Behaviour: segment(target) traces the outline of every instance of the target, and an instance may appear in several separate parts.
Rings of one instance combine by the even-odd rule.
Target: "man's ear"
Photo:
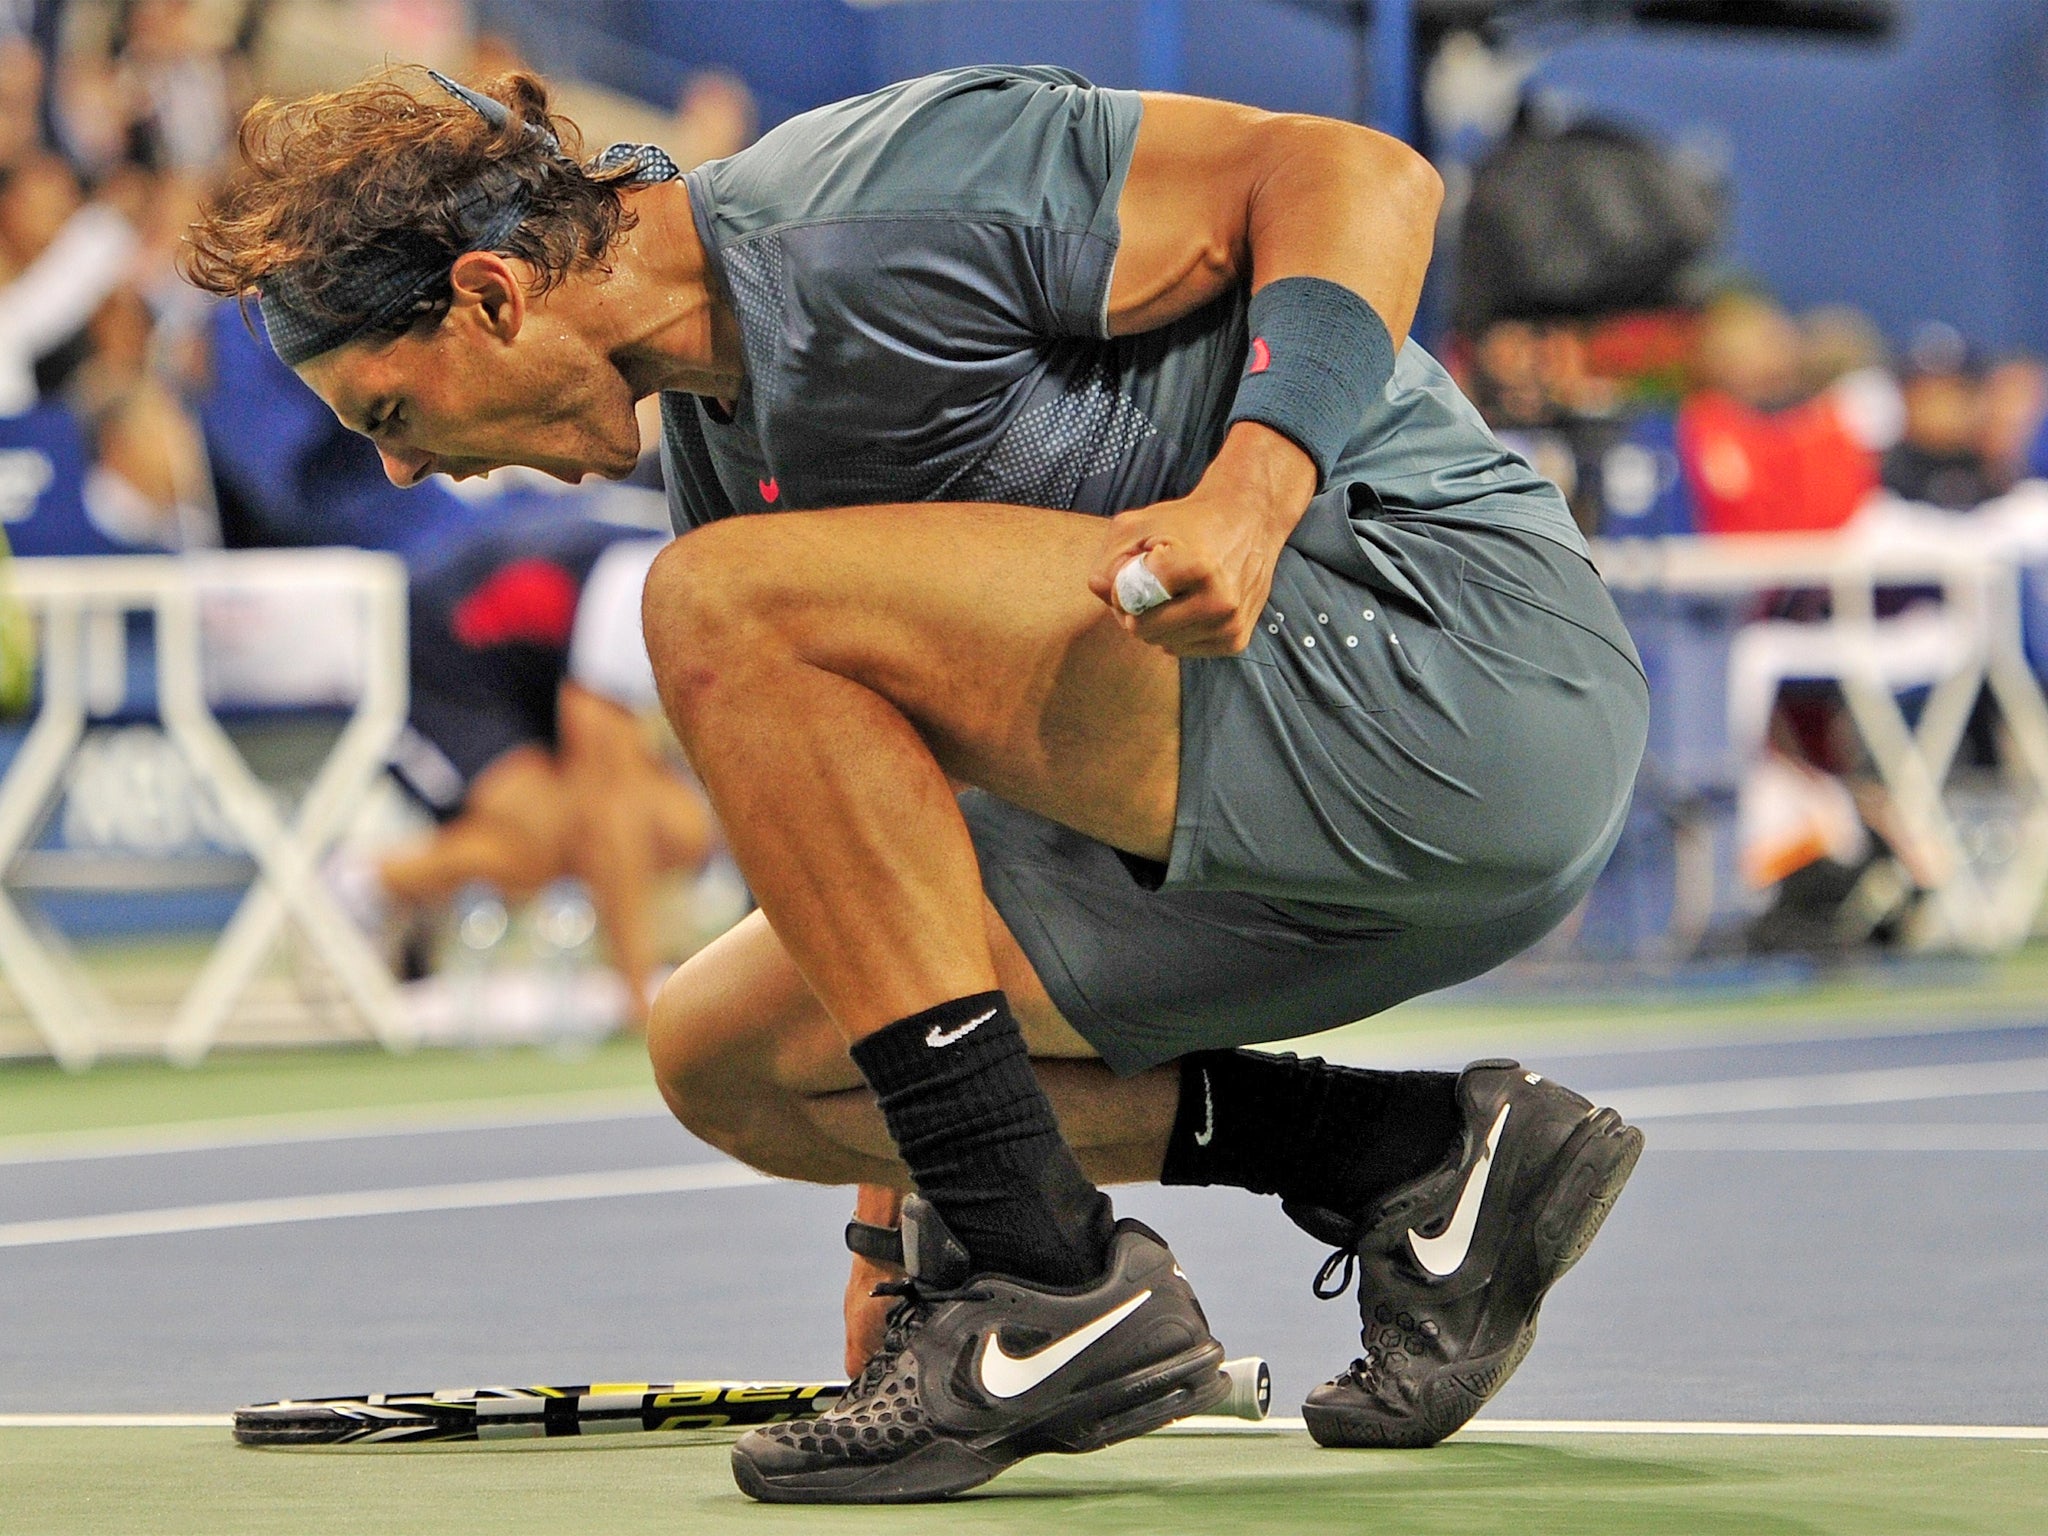
[[[527,303],[526,288],[506,258],[490,251],[471,251],[457,258],[450,272],[452,310],[469,312],[472,319],[500,342],[512,342],[523,326]]]

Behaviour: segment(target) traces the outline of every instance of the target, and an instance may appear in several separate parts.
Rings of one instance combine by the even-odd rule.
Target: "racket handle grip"
[[[1215,1414],[1257,1422],[1266,1419],[1271,1401],[1271,1375],[1266,1361],[1258,1356],[1225,1361],[1220,1368],[1230,1382],[1231,1393],[1211,1411]]]
[[[1118,570],[1114,579],[1114,592],[1118,607],[1131,616],[1138,616],[1171,600],[1171,594],[1152,571],[1141,554],[1125,562]]]

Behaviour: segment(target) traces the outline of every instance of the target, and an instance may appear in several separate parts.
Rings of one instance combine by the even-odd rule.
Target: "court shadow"
[[[671,1454],[689,1448],[729,1448],[735,1438],[732,1433],[683,1431],[656,1434],[644,1432],[477,1440],[380,1443],[366,1442],[338,1445],[237,1445],[235,1450],[266,1456],[301,1456],[375,1459],[453,1456],[463,1458],[560,1453],[579,1455],[628,1453]]]
[[[1022,1506],[1037,1507],[1036,1521],[1053,1516],[1093,1533],[1230,1530],[1328,1532],[1370,1517],[1373,1527],[1414,1536],[1577,1536],[1621,1530],[1632,1536],[1815,1536],[1825,1528],[1769,1508],[1754,1485],[1777,1480],[1766,1468],[1703,1464],[1670,1455],[1625,1456],[1537,1445],[1464,1444],[1425,1452],[1312,1452],[1243,1443],[1213,1449],[1170,1475],[1115,1476],[1111,1466],[1090,1467],[1084,1480],[1051,1460],[1027,1464],[1037,1475],[1014,1473],[950,1506],[959,1516],[952,1529],[1023,1529]]]

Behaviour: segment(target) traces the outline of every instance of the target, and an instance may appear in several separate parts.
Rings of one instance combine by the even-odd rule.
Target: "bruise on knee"
[[[768,639],[779,607],[757,590],[772,567],[749,554],[750,541],[759,531],[735,521],[699,527],[667,546],[655,560],[643,589],[642,610],[644,632],[663,707],[687,746],[687,725],[700,709],[746,687]]]

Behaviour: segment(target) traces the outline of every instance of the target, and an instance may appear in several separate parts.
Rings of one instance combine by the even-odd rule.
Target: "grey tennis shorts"
[[[1458,519],[1386,514],[1363,488],[1338,487],[1318,497],[1280,559],[1269,604],[1252,645],[1238,657],[1183,661],[1179,800],[1171,859],[1162,869],[978,791],[962,798],[988,893],[1067,1020],[1118,1073],[1132,1073],[1190,1052],[1287,1039],[1343,1024],[1492,969],[1554,928],[1583,897],[1617,841],[1646,736],[1648,696],[1639,659],[1599,578],[1585,558],[1547,539],[1487,522],[1483,502]]]

